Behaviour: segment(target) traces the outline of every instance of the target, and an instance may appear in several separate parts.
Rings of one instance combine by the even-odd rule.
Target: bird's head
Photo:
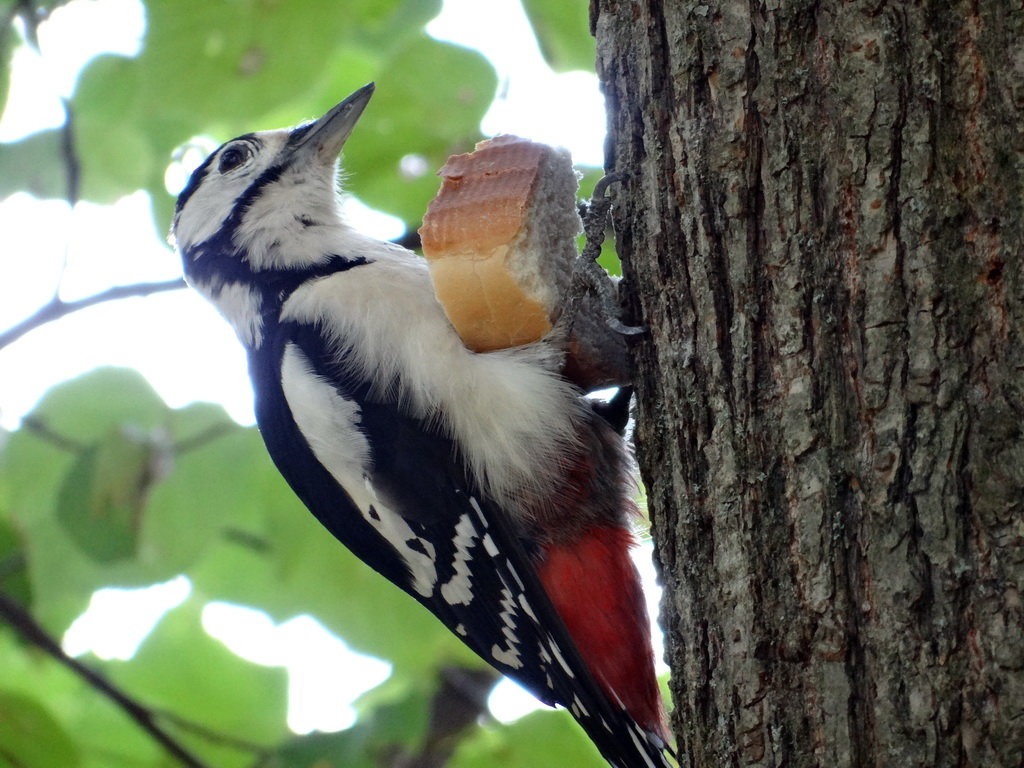
[[[341,226],[336,185],[338,156],[375,89],[372,83],[353,93],[316,121],[288,129],[247,134],[227,142],[213,152],[193,174],[178,198],[171,235],[183,259],[185,276],[206,294],[224,284],[242,280],[245,275],[274,270],[299,270],[314,266],[329,256],[319,244],[328,239],[327,230]]]

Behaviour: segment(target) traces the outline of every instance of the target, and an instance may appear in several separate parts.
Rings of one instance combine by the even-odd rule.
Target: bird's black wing
[[[358,557],[421,602],[480,657],[548,703],[564,705],[582,725],[608,761],[622,768],[661,768],[669,766],[658,739],[645,732],[593,679],[535,574],[530,546],[515,531],[511,519],[469,479],[457,446],[434,426],[403,412],[398,403],[382,401],[382,395],[346,371],[343,351],[326,341],[317,327],[293,323],[282,325],[277,336],[250,357],[251,373],[256,391],[258,423],[271,456],[289,484],[315,516]],[[305,375],[316,380],[307,395],[323,407],[344,411],[342,419],[320,413],[336,444],[336,456],[323,448],[324,435],[310,436],[299,427],[296,414],[317,404],[288,402],[282,365],[295,377],[296,359],[301,361]],[[340,459],[347,451],[354,459],[349,464]]]

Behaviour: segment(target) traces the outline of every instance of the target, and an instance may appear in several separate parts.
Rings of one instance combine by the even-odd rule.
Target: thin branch
[[[2,559],[0,559],[0,585],[13,575],[25,569],[27,562],[24,553],[20,551],[16,551],[11,554],[7,555]]]
[[[26,416],[22,422],[22,427],[37,437],[67,453],[79,454],[86,450],[86,445],[56,431],[40,418],[33,416]]]
[[[0,745],[0,758],[2,758],[14,768],[24,768],[25,764],[21,761],[12,753]]]
[[[61,151],[65,169],[66,185],[66,199],[72,209],[80,198],[80,179],[81,163],[77,151],[77,145],[74,115],[70,101],[66,99],[62,99],[65,116],[65,120],[61,130]]]
[[[35,6],[31,0],[18,0],[17,5],[18,9],[18,13],[22,18],[25,24],[25,33],[27,40],[37,51],[39,50],[38,33],[38,28],[42,19]]]
[[[225,527],[220,533],[224,540],[235,545],[249,549],[255,552],[263,553],[270,550],[270,543],[268,539],[238,528],[230,527]]]
[[[60,130],[60,144],[65,176],[65,198],[72,212],[80,198],[80,186],[81,164],[77,151],[74,114],[70,100],[62,97],[61,101],[65,114],[65,118]],[[67,269],[71,244],[70,236],[66,238],[59,277],[51,301],[58,301],[61,288]]]
[[[56,297],[27,318],[0,334],[0,349],[4,348],[31,331],[37,328],[80,310],[106,302],[132,297],[140,297],[162,292],[186,288],[185,280],[178,278],[169,281],[116,286],[89,297],[69,302],[63,301]]]
[[[189,768],[211,768],[188,750],[173,737],[157,724],[155,712],[140,704],[101,675],[65,653],[58,642],[51,637],[18,602],[0,593],[0,618],[4,619],[25,639],[71,670],[88,684],[119,707],[144,730],[152,736],[166,751],[183,765]]]
[[[487,712],[487,699],[491,691],[501,678],[497,672],[491,669],[473,669],[457,667],[447,667],[440,670],[440,684],[431,701],[427,732],[417,752],[411,754],[402,750],[393,755],[389,763],[390,768],[443,768],[448,765],[459,744],[471,731],[472,726]]]
[[[161,718],[175,725],[180,729],[194,734],[209,742],[219,744],[235,750],[252,754],[261,759],[273,754],[273,750],[267,746],[216,731],[173,712],[165,710],[154,710],[153,712]]]
[[[175,443],[172,448],[175,455],[181,455],[202,448],[218,439],[235,431],[239,426],[233,422],[222,422],[213,425],[192,436],[183,439]]]

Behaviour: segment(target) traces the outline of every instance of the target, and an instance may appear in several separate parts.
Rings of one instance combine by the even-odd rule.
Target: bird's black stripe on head
[[[179,194],[176,204],[175,211],[176,215],[181,212],[188,200],[198,189],[207,175],[217,153],[213,153],[193,172],[184,188]]]
[[[254,144],[259,147],[259,140],[254,133],[248,133],[224,143],[208,156],[204,161],[192,174],[187,183],[178,196],[175,209],[176,213],[181,211],[189,199],[200,186],[208,174],[215,158],[219,156],[221,150],[229,144],[240,141],[244,141]]]
[[[264,188],[278,181],[287,166],[283,164],[276,164],[268,168],[237,198],[230,214],[222,224],[222,232],[233,233],[241,223],[245,214],[261,193]]]

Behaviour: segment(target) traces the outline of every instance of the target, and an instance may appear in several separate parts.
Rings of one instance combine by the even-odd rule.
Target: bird
[[[600,409],[560,373],[566,345],[554,334],[520,347],[483,353],[467,350],[437,302],[424,258],[395,244],[370,238],[346,224],[340,212],[339,156],[375,90],[371,82],[315,120],[286,129],[249,133],[222,144],[191,175],[177,200],[171,233],[187,281],[225,316],[246,350],[257,424],[270,457],[292,490],[327,530],[364,562],[428,609],[477,655],[550,706],[561,705],[573,715],[610,765],[620,768],[672,768],[642,586],[629,554],[635,492],[628,446],[621,433],[628,408]]]

